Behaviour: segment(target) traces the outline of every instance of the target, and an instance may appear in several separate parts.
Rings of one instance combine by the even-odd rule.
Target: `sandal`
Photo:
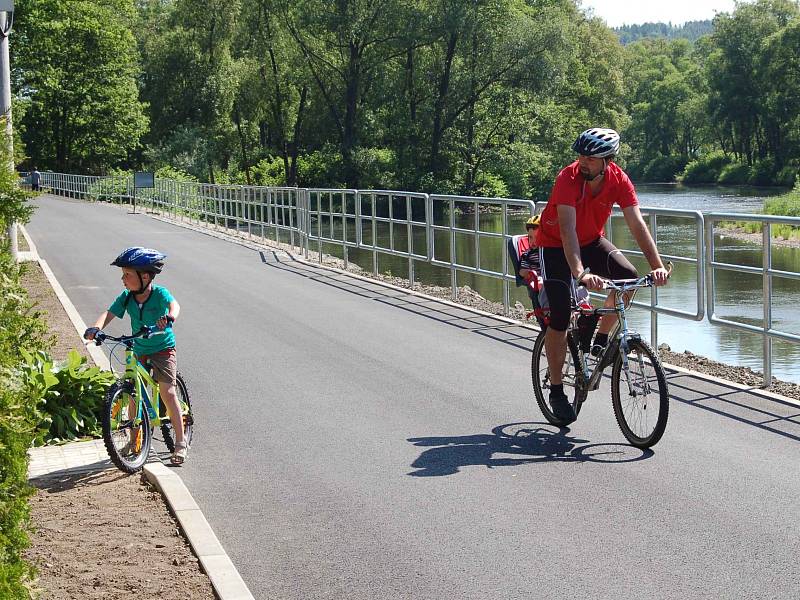
[[[171,463],[174,465],[182,465],[186,458],[188,450],[188,447],[185,441],[175,443],[175,448],[171,456]]]

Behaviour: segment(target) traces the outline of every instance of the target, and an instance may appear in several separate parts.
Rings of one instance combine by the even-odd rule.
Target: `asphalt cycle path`
[[[108,265],[121,249],[133,245],[151,245],[170,255],[159,282],[171,290],[183,308],[176,328],[179,368],[189,381],[196,417],[196,440],[180,474],[256,598],[439,599],[610,597],[662,598],[755,598],[800,597],[800,477],[796,463],[800,444],[800,408],[682,374],[671,373],[671,413],[666,435],[651,453],[627,446],[614,421],[607,378],[584,406],[579,421],[567,430],[547,425],[534,403],[530,375],[531,332],[489,317],[297,261],[279,251],[259,251],[112,206],[42,196],[28,231],[86,322],[91,323],[122,289],[118,270]],[[114,332],[128,327],[115,320]]]

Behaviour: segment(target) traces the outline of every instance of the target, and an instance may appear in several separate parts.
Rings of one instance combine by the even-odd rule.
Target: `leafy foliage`
[[[14,78],[27,106],[21,124],[27,150],[39,166],[61,171],[98,173],[127,160],[147,127],[147,120],[138,97],[137,80],[139,72],[135,41],[132,31],[137,27],[133,0],[26,0],[19,3],[15,17]]]
[[[795,0],[753,0],[703,23],[630,25],[614,32],[574,0],[340,0],[212,0],[20,0],[14,65],[24,134],[33,161],[52,168],[104,172],[117,168],[176,169],[201,182],[319,187],[385,187],[465,194],[507,193],[517,197],[545,199],[557,171],[574,158],[569,147],[578,132],[592,125],[614,127],[622,132],[623,148],[619,161],[636,180],[717,182],[724,168],[708,159],[720,151],[733,166],[725,169],[724,180],[758,183],[792,183],[800,165],[800,60],[800,6]]]
[[[0,249],[0,557],[0,598],[29,598],[25,582],[32,576],[33,570],[22,558],[22,553],[28,545],[29,512],[27,500],[33,490],[27,484],[27,451],[33,439],[37,416],[36,405],[39,399],[32,391],[26,388],[15,370],[22,361],[25,352],[33,352],[45,348],[48,342],[45,336],[45,325],[28,300],[24,289],[19,282],[21,267],[13,262],[7,249]]]
[[[22,376],[25,386],[41,399],[38,409],[41,415],[37,428],[37,444],[61,443],[89,436],[100,436],[100,415],[106,391],[115,380],[113,373],[88,364],[86,359],[72,349],[65,361],[55,362],[44,350],[33,353],[23,352],[26,361],[22,368]]]
[[[624,25],[614,29],[624,46],[645,38],[663,38],[671,40],[680,39],[695,41],[701,37],[710,34],[713,30],[712,20],[702,20],[700,21],[690,21],[680,25],[674,25],[670,23],[649,23],[629,25]]]

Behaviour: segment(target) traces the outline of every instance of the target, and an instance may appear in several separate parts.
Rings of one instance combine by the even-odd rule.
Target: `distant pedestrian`
[[[38,170],[36,166],[34,166],[33,170],[30,175],[31,187],[33,191],[40,191],[40,186],[41,174]]]

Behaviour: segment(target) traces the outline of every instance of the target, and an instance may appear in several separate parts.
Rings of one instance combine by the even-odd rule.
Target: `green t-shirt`
[[[141,330],[142,326],[155,326],[158,319],[168,314],[169,310],[169,304],[175,299],[165,287],[153,285],[150,295],[144,303],[140,305],[128,290],[123,291],[114,301],[108,310],[118,318],[123,318],[126,311],[129,315],[131,320],[132,333],[136,333]],[[137,338],[134,342],[134,352],[139,356],[152,354],[175,346],[175,337],[171,327],[167,327],[162,335],[153,335],[147,339]]]

